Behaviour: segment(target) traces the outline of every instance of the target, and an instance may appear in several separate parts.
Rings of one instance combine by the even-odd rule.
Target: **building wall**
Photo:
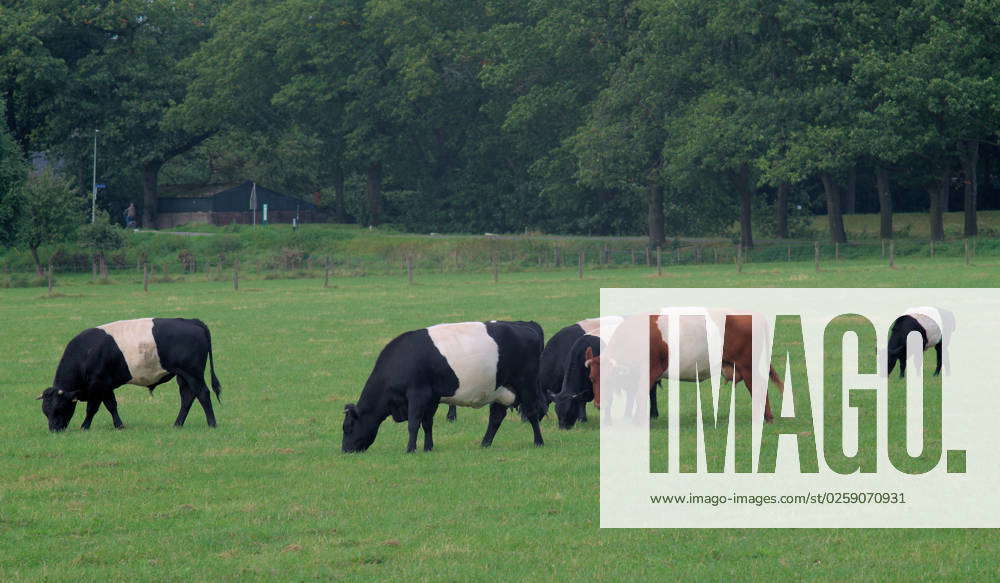
[[[156,220],[156,228],[161,229],[170,228],[189,223],[210,223],[211,212],[178,212],[176,213],[158,213]]]
[[[249,211],[241,211],[239,212],[216,212],[212,213],[212,223],[221,226],[233,223],[242,224],[252,224],[253,220],[253,214]],[[296,211],[276,211],[268,210],[268,219],[269,223],[277,223],[290,224],[296,215]],[[314,211],[308,211],[302,210],[297,213],[301,223],[308,223],[315,222],[316,217]],[[256,214],[256,220],[257,224],[262,224],[262,212],[258,210]]]

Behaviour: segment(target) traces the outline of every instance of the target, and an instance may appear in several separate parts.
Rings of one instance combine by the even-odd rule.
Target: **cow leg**
[[[433,421],[437,408],[437,403],[433,406],[427,408],[422,420],[422,427],[424,431],[424,451],[427,452],[432,451],[433,447],[433,439],[432,435],[433,427]],[[450,408],[455,406],[452,405]]]
[[[481,443],[482,448],[491,446],[496,433],[507,413],[507,407],[498,403],[492,403],[490,406],[490,413],[487,431]],[[538,423],[537,419],[532,421],[533,428],[537,428]],[[536,430],[536,434],[540,439],[540,434]]]
[[[751,377],[752,370],[748,368],[744,370],[741,368],[737,368],[736,372],[742,379],[750,394],[752,399],[753,393]],[[764,419],[767,423],[773,421],[773,417],[767,393],[767,386],[766,382],[764,386],[765,396],[765,402]]]
[[[118,413],[116,397],[112,391],[103,401],[106,409],[108,410],[112,417],[114,426],[117,430],[125,427]]]
[[[942,367],[942,343],[940,342],[935,345],[936,355],[936,368],[934,374],[936,376],[940,374]]]
[[[82,425],[81,424],[81,429],[85,430],[89,430],[91,426],[92,420],[100,408],[101,401],[95,399],[87,402],[86,415]]]
[[[434,407],[427,407],[427,403],[422,399],[411,394],[408,394],[408,412],[407,416],[409,437],[406,452],[411,453],[415,452],[418,433],[420,427],[424,420],[424,416],[429,409],[433,416]]]
[[[450,422],[454,422],[457,418],[457,407],[454,405],[449,405],[446,419]]]
[[[217,426],[211,399],[211,395],[208,388],[205,384],[203,380],[194,378],[189,380],[190,386],[195,387],[194,394],[204,410],[208,426],[213,428]]]
[[[183,376],[177,376],[178,383],[181,401],[180,409],[174,425],[178,428],[183,426],[190,409],[195,398],[196,397]]]
[[[657,400],[657,389],[659,385],[659,380],[651,386],[649,395],[650,401],[650,419],[657,419],[659,416]]]

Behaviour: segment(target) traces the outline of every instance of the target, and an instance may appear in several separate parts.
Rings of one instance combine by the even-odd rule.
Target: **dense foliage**
[[[108,185],[100,203],[116,217],[129,202],[137,203],[147,226],[154,217],[159,183],[223,182],[250,179],[304,198],[320,192],[331,220],[377,225],[387,222],[417,232],[546,232],[647,235],[654,246],[671,235],[715,234],[739,222],[743,246],[753,246],[754,235],[794,237],[796,220],[788,208],[827,214],[831,239],[846,241],[842,213],[882,211],[881,237],[892,237],[891,210],[929,210],[932,238],[943,238],[942,212],[965,208],[964,236],[977,235],[976,209],[1000,207],[1000,76],[995,74],[1000,54],[1000,0],[834,1],[676,0],[488,0],[469,2],[382,0],[247,0],[121,1],[17,0],[0,5],[0,97],[6,102],[5,127],[24,155],[43,150],[80,184],[89,186],[94,130],[98,130],[100,181]]]

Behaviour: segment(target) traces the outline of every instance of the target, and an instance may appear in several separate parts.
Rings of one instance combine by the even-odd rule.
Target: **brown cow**
[[[722,371],[727,381],[743,382],[752,395],[751,381],[753,364],[752,351],[752,316],[744,314],[731,314],[719,311],[716,315],[725,315],[725,328],[722,351]],[[682,353],[686,358],[679,363],[680,381],[693,381],[706,378],[710,373],[704,319],[681,316],[680,341],[694,347],[689,354]],[[666,378],[669,370],[669,348],[664,337],[669,320],[667,315],[650,315],[649,320],[649,381],[651,390],[660,378]],[[600,407],[600,372],[601,356],[596,357],[588,350],[585,361],[593,387],[595,407]],[[769,377],[783,393],[784,388],[781,380],[770,365]],[[772,421],[773,417],[765,391],[765,421]]]

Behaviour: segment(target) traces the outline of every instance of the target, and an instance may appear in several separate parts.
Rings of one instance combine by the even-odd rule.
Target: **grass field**
[[[486,274],[425,274],[411,287],[400,276],[336,279],[328,290],[316,279],[246,281],[236,293],[226,281],[154,285],[146,295],[137,284],[89,285],[86,277],[68,277],[52,299],[39,289],[0,289],[0,387],[5,400],[0,419],[0,581],[467,580],[661,580],[665,579],[988,580],[1000,578],[997,530],[599,530],[598,525],[598,431],[594,422],[559,432],[552,414],[543,421],[545,448],[533,448],[530,428],[509,415],[490,450],[479,449],[488,411],[461,409],[454,425],[437,416],[434,452],[405,455],[406,424],[385,423],[374,446],[362,455],[339,453],[343,404],[355,401],[381,347],[398,333],[438,322],[495,319],[535,319],[550,333],[599,311],[599,287],[772,286],[831,287],[992,287],[1000,284],[1000,261],[987,259],[967,268],[958,260],[907,259],[892,271],[880,261],[856,260],[815,272],[809,263],[750,264],[738,275],[732,265],[677,267],[656,278],[646,268],[599,271],[580,281],[573,270],[504,274],[495,286]],[[179,404],[174,382],[159,388],[152,397],[139,387],[123,387],[117,394],[126,429],[117,432],[103,409],[90,432],[79,431],[82,409],[64,434],[50,434],[35,396],[49,384],[65,342],[84,328],[114,320],[152,315],[199,317],[212,328],[217,373],[224,386],[217,430],[209,430],[197,404],[181,431],[171,426]]]

